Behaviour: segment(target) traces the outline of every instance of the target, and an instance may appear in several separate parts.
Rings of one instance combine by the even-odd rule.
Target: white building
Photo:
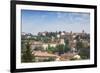
[[[52,47],[55,47],[60,44],[66,45],[65,44],[64,39],[60,39],[60,42],[58,43],[43,43],[42,45],[45,51],[47,47],[48,49],[49,44],[51,48]]]
[[[62,44],[65,45],[64,39],[60,39],[60,43],[58,44]]]
[[[60,38],[60,36],[61,35],[57,34],[57,38]]]
[[[42,46],[44,49],[45,51],[47,47],[48,49],[49,44],[51,48],[52,47],[56,47],[58,45],[55,43],[48,43],[50,44],[46,43],[48,44],[43,44]]]

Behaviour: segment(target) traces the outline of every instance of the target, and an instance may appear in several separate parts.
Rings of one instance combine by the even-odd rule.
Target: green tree
[[[52,47],[48,44],[47,52],[51,53],[55,53],[57,51],[56,47]]]
[[[22,57],[22,62],[32,62],[34,58],[31,53],[31,50],[29,42],[27,42],[26,46],[26,50],[23,54]]]
[[[79,54],[80,55],[82,59],[89,59],[90,57],[90,48],[81,48]]]
[[[48,46],[47,51],[50,53],[54,53],[52,52],[52,48],[49,43]]]
[[[59,54],[60,55],[64,53],[64,46],[65,45],[61,44],[56,46],[57,50],[57,51]]]
[[[82,42],[78,41],[76,45],[76,47],[79,51],[79,49],[84,47]]]
[[[25,44],[25,40],[21,40],[21,54],[23,54],[24,53],[26,49]]]
[[[37,46],[39,47],[35,47],[33,51],[44,51],[44,48],[41,46]]]
[[[86,48],[82,42],[77,42],[77,48],[79,52],[79,56],[80,55],[82,59],[89,59],[90,57],[90,48]]]
[[[70,49],[66,43],[64,47],[64,52],[66,52],[70,51]]]
[[[49,40],[48,37],[43,37],[43,41],[44,43],[48,43]]]
[[[66,52],[70,51],[70,49],[68,45],[69,45],[69,43],[68,39],[65,39],[64,43],[65,42],[64,48],[64,52]]]

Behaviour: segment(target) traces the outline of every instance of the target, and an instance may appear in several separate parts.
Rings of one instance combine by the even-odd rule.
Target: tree
[[[26,50],[23,54],[22,57],[22,62],[32,62],[32,61],[34,58],[31,53],[31,50],[29,42],[27,42],[26,46]]]
[[[43,41],[44,43],[48,43],[49,40],[48,37],[43,37]]]
[[[24,53],[26,49],[25,44],[25,40],[21,40],[21,54],[23,54]]]
[[[64,47],[64,52],[66,52],[70,51],[70,49],[66,43]]]
[[[84,47],[82,42],[78,41],[76,45],[76,47],[79,51],[79,49]]]
[[[33,51],[44,51],[44,48],[41,46],[37,46],[39,47],[35,47]]]
[[[64,45],[62,44],[58,45],[56,47],[59,54],[60,55],[64,53]]]
[[[90,48],[81,48],[79,54],[80,55],[82,59],[89,59],[90,57]]]
[[[90,48],[86,48],[82,42],[77,42],[77,48],[79,52],[79,56],[80,55],[82,59],[89,59],[90,57]]]
[[[48,45],[47,52],[51,53],[55,53],[57,51],[56,47],[51,47],[49,43]]]
[[[65,39],[64,43],[65,42],[64,48],[64,52],[66,52],[70,51],[70,48],[68,46],[69,42],[68,39]]]
[[[49,53],[53,53],[52,48],[49,43],[48,46],[47,50]]]

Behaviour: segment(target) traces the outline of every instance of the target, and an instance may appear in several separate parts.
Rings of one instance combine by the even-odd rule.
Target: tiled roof
[[[59,57],[57,55],[51,54],[47,52],[38,51],[34,51],[31,53],[35,56],[40,57]]]

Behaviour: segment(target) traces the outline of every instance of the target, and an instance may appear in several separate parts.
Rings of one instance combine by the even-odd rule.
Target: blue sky
[[[74,12],[63,12],[49,11],[45,11],[29,10],[21,10],[21,16],[22,32],[30,33],[35,34],[39,33],[37,32],[42,32],[46,31],[51,32],[60,31],[64,31],[71,32],[69,31],[77,32],[81,32],[83,30],[88,33],[90,32],[90,14],[88,13],[84,13],[80,12],[82,13]]]

